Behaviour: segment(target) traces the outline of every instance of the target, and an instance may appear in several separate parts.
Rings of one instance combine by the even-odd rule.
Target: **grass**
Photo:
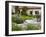
[[[18,26],[18,24],[14,23],[12,25],[12,31],[18,31],[22,30],[21,26]]]
[[[27,30],[37,30],[41,29],[40,25],[34,25],[36,24],[32,25],[34,24],[31,24],[27,25]]]
[[[16,20],[18,20],[20,22],[24,21],[28,19],[32,19],[37,17],[33,16],[26,16],[22,15],[17,19],[16,18],[15,16],[12,16],[12,22],[16,22]]]
[[[33,17],[21,15],[23,16],[19,17],[23,19],[23,20],[32,19]]]
[[[13,23],[12,26],[12,31],[17,31],[28,30],[40,30],[41,28],[41,26],[39,25],[28,24],[25,28],[27,29],[23,29],[22,26],[17,25],[19,24]]]

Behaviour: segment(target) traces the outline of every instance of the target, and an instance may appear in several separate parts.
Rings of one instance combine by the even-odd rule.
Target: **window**
[[[33,11],[30,11],[30,13],[31,15]]]
[[[39,14],[39,11],[35,11],[35,14]]]

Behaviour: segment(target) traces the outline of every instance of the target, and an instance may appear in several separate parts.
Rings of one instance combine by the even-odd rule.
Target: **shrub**
[[[12,31],[18,31],[22,30],[21,26],[19,26],[15,23],[12,23]]]
[[[40,28],[40,26],[31,24],[30,24],[28,25],[27,26],[27,30],[39,30]]]
[[[24,23],[23,22],[23,20],[21,19],[17,19],[14,21],[18,24]]]
[[[13,22],[18,24],[23,23],[23,19],[19,17],[18,18],[14,16],[12,16],[12,22]]]
[[[12,16],[12,22],[15,22],[16,18],[15,20],[15,16]]]

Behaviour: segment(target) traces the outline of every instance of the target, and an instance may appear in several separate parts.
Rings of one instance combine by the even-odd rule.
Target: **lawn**
[[[21,15],[20,17],[16,18],[16,16],[12,16],[12,22],[16,22],[21,23],[28,19],[33,19],[37,17],[35,16],[27,16]]]
[[[27,26],[27,30],[37,30],[41,29],[41,26],[39,25],[32,24],[28,24]]]
[[[25,16],[23,15],[19,18],[25,19],[24,20],[36,18],[33,16]]]
[[[12,23],[12,31],[17,31],[28,30],[37,30],[41,29],[41,26],[40,25],[36,25],[30,24],[26,25],[25,29],[22,28],[24,27],[17,25],[19,24],[14,23],[13,25]]]
[[[22,30],[21,26],[17,26],[19,25],[15,23],[12,23],[12,31],[18,31]]]

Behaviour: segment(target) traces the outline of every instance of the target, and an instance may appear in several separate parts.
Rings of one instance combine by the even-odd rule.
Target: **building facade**
[[[27,7],[27,12],[26,10],[27,15],[40,15],[41,13],[41,8],[40,7],[30,6],[32,7]],[[19,6],[20,15],[22,12],[22,10],[23,6]],[[17,12],[15,10],[15,8],[16,6],[15,5],[12,9],[13,13]]]

